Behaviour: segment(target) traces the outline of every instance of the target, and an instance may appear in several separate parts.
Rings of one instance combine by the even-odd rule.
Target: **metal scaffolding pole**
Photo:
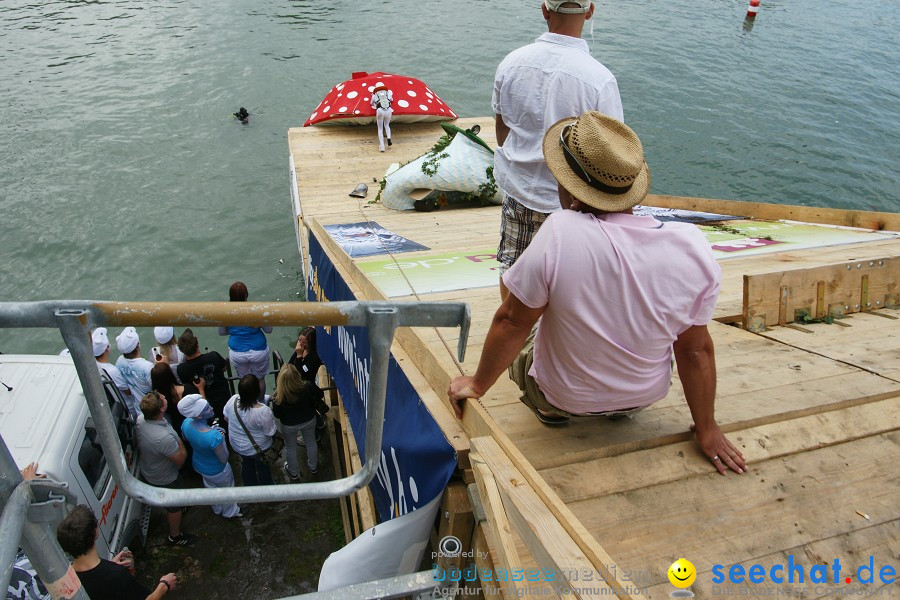
[[[397,326],[439,327],[461,327],[457,355],[463,361],[470,323],[469,306],[463,303],[376,302],[296,303],[252,303],[248,302],[182,303],[65,301],[0,303],[0,328],[35,327],[58,327],[70,352],[97,433],[97,437],[113,477],[125,493],[149,505],[161,507],[322,499],[348,495],[367,485],[376,474],[381,451],[390,349]],[[265,326],[315,325],[368,327],[371,360],[366,409],[365,459],[362,470],[348,477],[327,482],[264,486],[171,490],[144,484],[129,473],[117,431],[107,404],[90,342],[89,329],[99,326],[152,326],[156,325],[199,326],[245,325],[249,323]],[[54,598],[87,598],[47,522],[34,523],[21,515],[32,488],[27,484],[16,490],[23,479],[4,442],[0,439],[0,496],[5,507],[0,532],[11,532],[0,539],[0,568],[8,581],[17,549],[15,532],[21,527],[23,549]],[[353,587],[364,598],[391,598],[434,588],[431,573],[420,573]],[[325,597],[349,597],[342,594]]]
[[[25,482],[5,442],[0,437],[0,499],[3,505],[3,512],[0,530],[0,557],[4,561],[0,563],[6,584],[2,590],[8,589],[9,577],[19,546],[24,550],[36,572],[54,599],[79,600],[90,600],[82,589],[75,573],[57,541],[55,531],[48,522],[33,522],[28,516],[28,508],[33,500],[30,485]],[[15,529],[20,529],[20,535],[15,535]]]
[[[254,303],[248,302],[180,303],[64,301],[46,301],[25,303],[0,303],[0,327],[59,327],[73,360],[97,433],[97,437],[115,480],[126,494],[152,506],[161,507],[266,502],[332,498],[348,495],[367,485],[375,475],[380,457],[390,347],[395,329],[401,326],[460,327],[459,358],[463,360],[470,320],[469,307],[462,303],[374,302],[292,303]],[[151,486],[136,479],[128,471],[119,438],[105,398],[89,339],[90,327],[113,325],[174,325],[199,326],[244,325],[248,323],[263,325],[296,325],[313,323],[317,325],[368,327],[372,361],[368,389],[365,462],[359,472],[335,481],[262,486],[174,490]]]

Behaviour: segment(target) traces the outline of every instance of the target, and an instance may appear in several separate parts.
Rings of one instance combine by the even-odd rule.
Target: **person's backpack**
[[[387,91],[385,90],[381,90],[376,93],[376,103],[378,107],[382,109],[386,109],[390,108],[392,103]]]

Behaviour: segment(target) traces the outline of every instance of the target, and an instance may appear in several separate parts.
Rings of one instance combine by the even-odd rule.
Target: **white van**
[[[98,518],[100,533],[96,546],[101,557],[111,557],[128,544],[144,545],[150,514],[149,507],[125,495],[113,479],[100,445],[76,371],[71,357],[0,354],[0,381],[7,385],[0,387],[0,434],[20,469],[32,462],[39,462],[39,471],[52,480],[68,483],[69,490],[77,497],[79,504],[87,504]],[[102,380],[130,473],[138,477],[137,447],[134,441],[134,424],[117,389],[104,375]]]

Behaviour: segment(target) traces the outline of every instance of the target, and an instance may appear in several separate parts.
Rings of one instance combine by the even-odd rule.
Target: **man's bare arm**
[[[702,450],[712,461],[721,474],[725,474],[728,467],[739,474],[747,470],[742,454],[724,435],[715,421],[714,410],[716,391],[716,368],[713,342],[706,326],[693,326],[678,336],[674,346],[674,351],[679,377],[682,381],[685,397],[693,417],[696,436]]]
[[[173,462],[177,467],[181,468],[185,461],[187,457],[187,453],[186,448],[184,444],[180,438],[177,439],[179,448],[174,454],[168,456],[167,458]]]
[[[513,294],[509,293],[495,314],[484,345],[480,361],[474,376],[460,376],[452,380],[448,392],[451,405],[458,418],[462,418],[463,401],[467,398],[481,398],[497,380],[504,370],[508,368],[523,347],[533,326],[544,312],[546,306],[535,309],[530,308],[524,304]]]
[[[495,114],[495,131],[497,142],[498,147],[502,146],[505,142],[510,130],[503,120],[501,114]]]

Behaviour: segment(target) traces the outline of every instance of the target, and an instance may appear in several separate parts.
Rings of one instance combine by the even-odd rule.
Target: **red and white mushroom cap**
[[[380,72],[372,73],[356,72],[352,78],[333,87],[308,118],[304,126],[324,124],[362,124],[374,122],[375,110],[371,107],[370,100],[376,84],[382,84],[393,93],[393,112],[392,121],[401,122],[434,121],[457,119],[457,114],[421,80],[412,77]]]

